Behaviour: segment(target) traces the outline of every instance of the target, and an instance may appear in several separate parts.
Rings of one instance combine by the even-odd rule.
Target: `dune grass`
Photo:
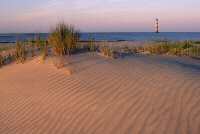
[[[5,51],[11,49],[11,45],[10,47],[8,47],[4,44],[1,48],[0,46],[0,52]]]
[[[35,57],[35,52],[34,47],[35,49],[35,43],[31,42],[31,40],[28,41],[29,49],[30,49],[29,52],[30,50],[29,58],[33,57],[34,55]]]
[[[0,65],[1,67],[6,63],[8,58],[9,60],[13,58],[16,64],[20,63],[24,63],[25,59],[26,61],[26,56],[29,55],[29,59],[37,54],[41,52],[42,62],[47,55],[47,45],[51,45],[54,50],[54,51],[58,56],[59,62],[61,67],[66,66],[69,64],[64,62],[66,62],[67,61],[63,61],[63,55],[67,54],[68,56],[68,63],[69,61],[69,55],[75,50],[76,50],[80,49],[77,42],[79,41],[80,37],[80,32],[74,28],[75,27],[71,25],[71,26],[66,25],[64,22],[60,22],[54,29],[53,27],[50,33],[50,37],[48,42],[48,44],[46,40],[42,40],[40,33],[38,37],[36,36],[37,34],[35,33],[35,40],[33,43],[30,39],[28,42],[20,42],[18,38],[17,37],[16,44],[16,45],[13,57],[12,57],[10,53],[8,54],[7,58],[0,55]],[[4,46],[0,48],[0,52],[3,51],[8,50],[5,45]],[[70,70],[68,65],[68,70]],[[28,43],[28,45],[24,44],[27,43]],[[28,48],[28,51],[25,50]],[[92,49],[92,47],[89,48]]]
[[[80,39],[80,33],[78,29],[77,31],[73,25],[71,25],[69,26],[62,21],[63,22],[58,23],[56,27],[51,29],[49,41],[49,44],[52,48],[52,54],[54,55],[51,55],[52,62],[53,62],[57,70],[58,69],[62,67],[66,67],[69,75],[72,75],[71,68],[70,70],[69,63],[69,55],[70,55],[76,50],[80,50],[80,46],[79,46],[78,42]],[[43,54],[45,55],[46,48],[44,44]],[[64,58],[64,55],[67,55],[68,59],[67,57],[68,60],[65,60]],[[56,57],[55,60],[53,60],[53,57]]]
[[[134,48],[133,49],[129,49],[127,50],[131,53],[137,53],[138,50]]]
[[[42,40],[41,36],[36,39],[36,41],[32,42],[30,38],[28,41],[29,42],[20,42],[18,38],[17,37],[15,48],[7,47],[4,44],[4,46],[0,48],[0,66],[1,68],[6,65],[8,65],[14,61],[17,64],[22,63],[22,65],[25,61],[27,56],[29,60],[30,58],[35,56],[37,51],[39,52],[40,51],[42,52],[42,56],[45,57],[47,56],[47,53],[46,40]],[[14,49],[16,50],[13,50]]]
[[[188,56],[194,58],[200,58],[200,45],[196,44],[198,43],[194,41],[189,41],[186,39],[185,41],[181,42],[171,42],[167,41],[160,43],[162,44],[158,44],[155,42],[153,42],[153,45],[149,46],[145,50],[149,51],[149,55],[153,55],[164,54],[164,53],[172,55],[181,56]]]
[[[15,57],[15,63],[17,64],[19,60],[20,56],[20,50],[21,44],[17,38],[16,44]]]
[[[107,56],[114,59],[118,57],[118,55],[119,49],[113,48],[115,47],[111,48],[110,48],[107,41],[102,42],[104,43],[101,50],[102,53]]]
[[[79,31],[75,29],[73,25],[69,26],[64,23],[65,22],[60,22],[54,29],[53,27],[50,33],[50,40],[49,38],[50,44],[51,46],[55,47],[55,52],[58,54],[62,54],[60,55],[64,54],[64,55],[68,53],[71,54],[73,51],[78,49],[77,41],[78,42],[80,38],[80,33]]]
[[[4,65],[5,66],[9,65],[10,62],[12,62],[13,57],[11,53],[11,51],[12,47],[10,46],[6,46],[4,43],[4,45],[0,47],[0,67],[1,69]]]
[[[42,43],[42,39],[40,35],[40,33],[38,37],[36,36],[36,32],[35,35],[35,44],[36,50],[38,50],[39,52],[41,44]]]
[[[121,53],[135,53],[139,51],[148,51],[150,56],[151,55],[166,54],[180,56],[188,56],[194,58],[200,58],[200,41],[190,41],[186,40],[182,42],[172,42],[168,41],[158,42],[153,42],[150,46],[143,48],[141,45],[137,48],[132,48],[124,43],[121,48],[115,48],[114,46],[110,47],[109,41],[103,41],[101,45],[100,45],[95,42],[93,36],[90,41],[88,36],[88,42],[82,44],[82,48],[79,43],[81,34],[79,30],[76,30],[74,26],[65,24],[62,20],[62,22],[58,23],[55,28],[51,28],[50,37],[47,42],[46,38],[43,40],[40,35],[35,34],[35,40],[33,43],[30,39],[27,46],[25,42],[20,42],[17,37],[16,43],[16,47],[13,55],[10,51],[11,47],[6,47],[5,43],[2,48],[0,46],[0,52],[4,52],[5,54],[0,53],[0,68],[8,64],[14,60],[16,64],[25,62],[27,54],[29,58],[33,57],[38,54],[41,54],[42,62],[48,54],[47,46],[50,46],[52,51],[50,57],[56,57],[56,61],[52,60],[52,61],[57,69],[63,67],[67,67],[69,74],[72,74],[71,70],[69,66],[70,59],[69,56],[76,50],[95,51],[102,52],[106,56],[114,59],[118,58],[120,53],[120,60],[121,58]],[[67,54],[67,60],[63,57]],[[74,66],[73,62],[70,63]]]
[[[25,51],[25,43],[19,42],[18,38],[16,42],[15,58],[15,62],[16,64],[21,63],[23,63],[24,62],[26,58]]]
[[[99,51],[99,45],[94,44],[94,37],[90,38],[92,39],[90,41],[88,36],[88,40],[85,44],[84,42],[82,49],[83,47],[83,50],[88,51]]]
[[[44,39],[41,44],[41,50],[42,62],[44,60],[47,55],[48,57],[47,50],[47,43],[46,39]]]

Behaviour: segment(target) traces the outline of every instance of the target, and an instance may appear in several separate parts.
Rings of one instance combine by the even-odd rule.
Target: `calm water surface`
[[[158,33],[150,32],[109,32],[105,33],[82,33],[81,36],[81,41],[86,41],[89,39],[90,41],[93,37],[94,39],[94,41],[112,41],[131,42],[142,42],[149,41],[147,42],[156,41],[166,41],[164,40],[173,41],[182,41],[186,40],[186,37],[189,40],[200,40],[200,32],[162,32]],[[28,39],[31,39],[33,42],[35,39],[35,35],[32,33],[16,33],[14,34],[0,34],[0,42],[15,42],[17,38],[17,36],[20,41],[28,41]],[[49,38],[49,34],[47,33],[40,33],[42,34],[37,34],[38,37],[40,35],[44,40],[45,38],[47,39]]]

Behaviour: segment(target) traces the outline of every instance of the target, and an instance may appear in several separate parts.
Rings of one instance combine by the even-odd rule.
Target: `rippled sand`
[[[124,53],[121,59],[109,59],[95,52],[86,52],[72,55],[71,60],[74,64],[73,75],[68,75],[67,68],[56,69],[50,58],[44,59],[43,65],[36,57],[29,61],[27,61],[23,64],[11,64],[10,66],[4,67],[0,70],[0,134],[31,133],[37,134],[52,133],[82,133],[86,134],[95,133],[99,133],[103,134],[110,133],[116,134],[129,133],[141,133],[145,134],[150,133],[200,133],[200,60],[184,57],[169,56],[167,55],[151,56],[138,53],[134,54]]]

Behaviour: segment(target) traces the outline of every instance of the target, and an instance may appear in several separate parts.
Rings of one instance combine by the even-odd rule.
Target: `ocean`
[[[195,41],[196,40],[200,40],[200,32],[162,32],[158,33],[150,32],[104,32],[106,33],[103,32],[99,33],[81,33],[81,37],[80,41],[87,41],[92,39],[93,37],[94,41],[107,41],[126,42],[143,42],[148,41],[146,42],[159,41],[178,41],[191,40]],[[35,36],[34,33],[14,33],[10,34],[0,34],[0,42],[15,42],[18,36],[19,41],[28,41],[30,38],[33,42],[35,40]],[[37,36],[41,36],[43,40],[44,38],[48,39],[49,38],[49,34],[47,33],[39,33],[41,34],[37,34]]]

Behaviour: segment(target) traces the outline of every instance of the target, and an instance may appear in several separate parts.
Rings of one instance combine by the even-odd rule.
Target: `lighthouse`
[[[158,30],[158,19],[156,17],[156,28],[155,33],[159,33]]]

